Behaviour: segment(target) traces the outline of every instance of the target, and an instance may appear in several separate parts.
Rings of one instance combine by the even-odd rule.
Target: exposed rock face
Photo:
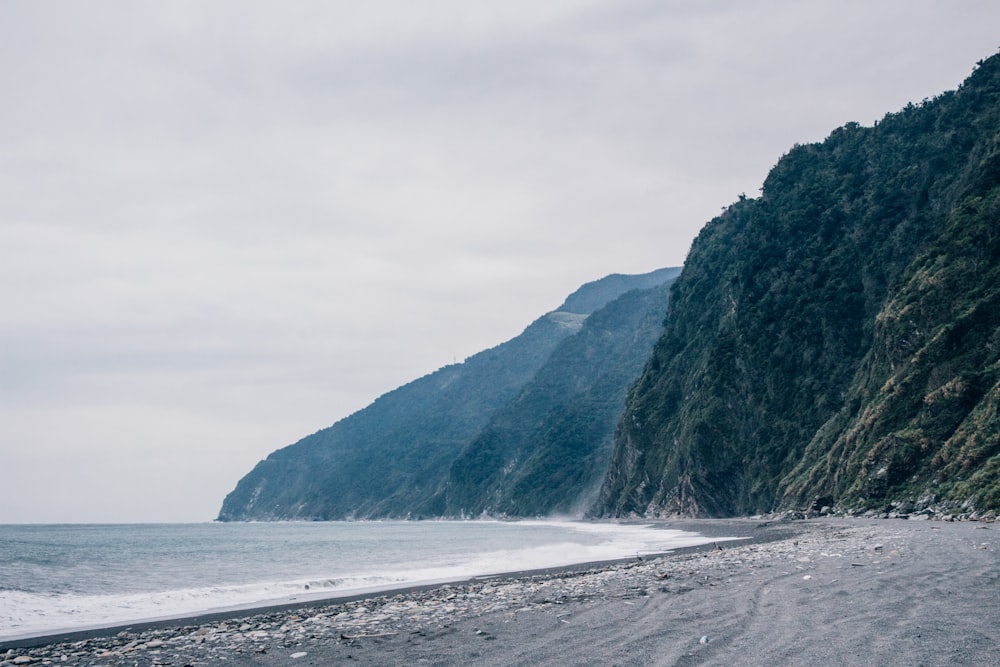
[[[983,62],[958,90],[890,115],[870,129],[851,123],[833,132],[824,143],[794,147],[769,173],[760,198],[738,201],[702,230],[672,291],[670,314],[663,334],[631,395],[618,427],[614,453],[595,513],[606,515],[732,515],[770,511],[783,506],[807,507],[819,495],[841,506],[873,506],[922,496],[979,509],[1000,507],[1000,87],[1000,55]]]
[[[391,391],[364,409],[319,432],[271,454],[240,481],[223,503],[219,520],[327,519],[436,516],[461,514],[443,502],[453,462],[462,454],[474,454],[473,442],[499,412],[515,401],[544,368],[549,375],[565,371],[580,380],[582,392],[592,372],[570,372],[572,367],[608,370],[608,366],[630,358],[631,364],[600,376],[601,386],[589,385],[598,399],[618,402],[605,415],[604,430],[591,431],[579,444],[590,485],[557,485],[560,494],[533,498],[530,513],[549,513],[553,503],[585,503],[578,497],[589,490],[591,501],[610,455],[610,433],[624,402],[625,389],[638,373],[657,336],[666,310],[666,285],[679,273],[679,269],[665,269],[638,276],[616,275],[582,286],[558,309],[536,320],[519,337]],[[534,384],[535,398],[555,410],[563,398],[552,393],[564,388],[552,386],[548,392]],[[548,445],[533,434],[524,434],[523,446],[540,450]],[[564,461],[566,466],[577,466],[576,459]],[[452,479],[452,489],[464,481]]]

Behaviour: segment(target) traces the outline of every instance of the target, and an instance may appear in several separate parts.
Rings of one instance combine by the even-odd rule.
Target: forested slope
[[[663,327],[670,282],[653,288],[629,292],[591,315],[579,333],[563,342],[516,399],[501,409],[451,465],[447,483],[436,501],[443,504],[438,513],[454,516],[471,515],[531,516],[553,514],[580,514],[594,500],[607,468],[615,425],[624,405],[627,389],[638,375]]]
[[[594,513],[605,515],[736,515],[801,505],[820,495],[845,507],[875,507],[900,498],[1000,509],[1000,273],[1000,55],[983,61],[959,89],[888,115],[872,128],[850,123],[834,131],[825,142],[794,147],[768,174],[760,198],[739,200],[701,231],[671,292],[671,308],[664,332],[630,396],[618,428],[612,461]]]
[[[440,500],[454,460],[468,448],[497,412],[522,395],[522,391],[551,360],[572,357],[572,348],[591,356],[578,364],[603,363],[592,355],[615,355],[618,346],[634,346],[634,333],[624,328],[618,337],[602,347],[563,345],[581,336],[589,341],[593,312],[624,299],[612,312],[629,319],[631,308],[649,308],[639,315],[662,323],[666,308],[666,293],[660,288],[658,301],[633,297],[632,291],[655,290],[680,273],[674,267],[634,276],[614,275],[584,285],[569,296],[563,306],[537,319],[518,337],[407,384],[380,397],[369,406],[300,441],[274,452],[243,477],[222,504],[219,520],[329,519],[440,516],[449,510]],[[635,379],[657,335],[651,334],[640,349],[631,349],[637,360],[631,375],[618,375],[620,398],[615,413],[623,406],[625,388]],[[610,440],[605,439],[602,461],[589,463],[603,473],[610,451]],[[607,316],[596,316],[595,323],[602,327],[597,335],[608,337]],[[563,501],[575,491],[564,489],[559,498]],[[545,503],[534,504],[539,513],[547,513]],[[616,415],[608,417],[608,430],[612,430]],[[555,400],[540,394],[538,401]]]

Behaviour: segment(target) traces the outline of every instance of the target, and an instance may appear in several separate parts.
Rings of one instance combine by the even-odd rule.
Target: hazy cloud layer
[[[732,2],[594,1],[477,3],[459,2],[12,2],[0,3],[0,442],[0,521],[209,520],[238,478],[268,452],[345,416],[393,387],[511,337],[585,281],[614,272],[637,273],[681,263],[698,228],[743,191],[753,197],[770,167],[792,144],[819,140],[847,120],[869,124],[887,112],[954,87],[999,46],[1000,7],[994,2]]]

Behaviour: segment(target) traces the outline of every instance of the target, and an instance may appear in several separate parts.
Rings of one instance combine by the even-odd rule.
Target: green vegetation
[[[850,122],[818,144],[796,146],[772,168],[757,199],[742,197],[706,226],[694,243],[681,276],[668,288],[676,269],[639,276],[612,276],[585,286],[513,340],[388,393],[363,411],[270,456],[242,479],[225,501],[219,519],[316,519],[500,515],[519,516],[578,512],[598,496],[591,512],[604,515],[738,515],[809,505],[817,497],[851,508],[882,508],[892,501],[915,500],[979,510],[1000,509],[1000,59],[1000,54],[981,63],[959,89],[889,115],[870,129]]]
[[[606,514],[746,514],[808,503],[813,496],[831,496],[844,506],[880,506],[891,500],[923,496],[979,508],[1000,508],[1000,273],[1000,55],[981,64],[958,90],[890,115],[870,129],[850,122],[819,144],[796,146],[770,171],[759,198],[738,201],[702,230],[672,291],[670,318],[640,379],[631,390],[597,511]]]
[[[666,307],[664,283],[673,279],[680,269],[665,269],[640,276],[613,276],[582,286],[557,310],[536,320],[519,337],[410,383],[383,396],[364,409],[323,430],[271,454],[242,479],[224,501],[219,520],[329,519],[458,515],[462,509],[452,510],[442,492],[467,481],[450,476],[454,460],[461,456],[472,478],[493,473],[486,467],[480,472],[475,467],[476,456],[488,457],[489,438],[479,438],[484,451],[477,453],[472,444],[498,413],[515,414],[505,407],[520,400],[530,383],[533,399],[554,406],[560,401],[545,392],[562,390],[562,385],[539,379],[546,374],[559,376],[559,365],[604,368],[600,355],[608,355],[617,363],[628,350],[632,374],[624,366],[607,375],[609,397],[597,396],[594,400],[618,400],[601,414],[606,418],[605,430],[586,430],[574,444],[581,451],[590,449],[583,472],[577,469],[578,459],[539,454],[551,479],[589,476],[594,494],[610,453],[610,433],[624,402],[625,389],[635,379],[659,332]],[[564,481],[548,500],[534,493],[531,513],[547,513],[555,503],[569,504],[581,495],[581,488]],[[549,445],[539,434],[518,434],[520,446],[542,450]],[[645,325],[645,340],[634,329],[648,319],[656,326]],[[573,468],[573,472],[557,470],[562,465]],[[601,346],[592,342],[595,337],[603,337]],[[655,291],[659,298],[640,295]],[[613,324],[616,317],[622,318],[622,325]]]
[[[525,516],[581,513],[596,497],[610,457],[614,427],[623,408],[628,385],[637,377],[662,329],[667,303],[669,282],[655,288],[631,291],[590,316],[581,332],[563,342],[516,399],[503,408],[453,462],[440,502],[446,515],[489,515]]]

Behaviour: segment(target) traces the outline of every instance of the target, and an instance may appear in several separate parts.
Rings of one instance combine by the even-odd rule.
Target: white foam
[[[441,583],[489,575],[619,559],[734,538],[707,538],[695,533],[659,528],[649,525],[543,521],[528,521],[521,525],[550,527],[565,540],[540,546],[496,550],[477,554],[449,556],[436,562],[419,564],[398,563],[383,567],[378,571],[357,570],[288,580],[185,588],[152,592],[105,595],[43,594],[6,590],[0,592],[0,640],[11,639],[152,620],[180,617],[219,610],[245,608],[378,591],[428,583]],[[578,542],[564,539],[567,534],[585,533],[588,539]]]

